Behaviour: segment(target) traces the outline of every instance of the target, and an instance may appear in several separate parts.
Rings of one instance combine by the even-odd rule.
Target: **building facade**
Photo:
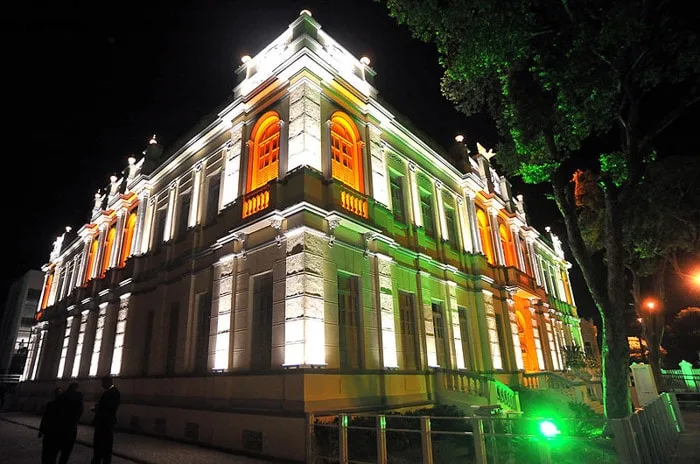
[[[28,350],[31,332],[35,322],[35,315],[42,289],[43,272],[37,270],[29,270],[12,284],[9,290],[0,326],[0,374],[22,374]]]
[[[282,35],[253,58],[245,57],[233,95],[204,124],[165,154],[154,136],[140,159],[131,156],[122,177],[112,176],[106,190],[95,195],[91,222],[58,238],[48,264],[23,387],[29,399],[47,395],[56,381],[78,378],[97,395],[97,378],[111,372],[122,392],[120,425],[275,456],[304,459],[304,415],[311,412],[375,410],[422,406],[463,393],[467,399],[486,395],[481,383],[495,379],[516,388],[527,373],[562,370],[562,346],[583,343],[568,275],[569,266],[556,235],[538,232],[528,224],[522,197],[512,194],[510,185],[488,162],[493,154],[479,146],[479,153],[463,158],[463,169],[457,169],[378,101],[368,60],[358,60],[322,30],[306,10]]]

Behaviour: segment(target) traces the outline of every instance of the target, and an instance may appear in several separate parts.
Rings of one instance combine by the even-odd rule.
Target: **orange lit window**
[[[484,253],[487,259],[490,264],[495,264],[494,254],[493,251],[493,247],[490,236],[490,227],[486,215],[482,209],[477,209],[477,220],[478,228]]]
[[[348,186],[363,194],[364,192],[364,184],[360,136],[355,124],[351,121],[349,117],[341,113],[336,113],[331,119],[331,153],[332,177],[339,180]]]
[[[130,254],[132,246],[137,217],[136,211],[130,213],[127,220],[124,231],[123,240],[123,244],[121,252],[119,267],[123,267]]]
[[[91,279],[93,271],[95,267],[95,262],[98,249],[99,245],[98,237],[96,236],[93,240],[91,245],[89,254],[88,259],[88,263],[87,270],[85,276],[85,282],[87,282]]]
[[[112,226],[109,230],[104,245],[103,260],[101,272],[101,276],[104,276],[105,271],[109,268],[110,261],[112,253],[112,250],[116,233],[116,227]]]
[[[504,224],[499,224],[499,235],[506,263],[506,266],[517,266],[517,261],[515,256],[515,252],[512,240],[511,235],[508,230]]]
[[[52,272],[48,277],[46,281],[41,307],[41,309],[47,308],[46,307],[48,302],[49,296],[51,289],[53,283],[54,275]]]
[[[278,177],[279,156],[280,142],[280,133],[279,116],[275,112],[270,112],[260,117],[253,130],[253,138],[251,141],[251,154],[249,167],[247,191],[252,191],[266,184],[270,181]]]

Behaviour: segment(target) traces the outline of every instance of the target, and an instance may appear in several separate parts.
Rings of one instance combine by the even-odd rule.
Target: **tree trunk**
[[[601,275],[584,243],[578,223],[578,216],[574,204],[569,195],[568,186],[552,182],[554,196],[565,223],[568,241],[575,259],[579,265],[594,302],[600,313],[603,325],[602,330],[602,369],[605,413],[608,418],[623,418],[631,413],[631,402],[629,388],[629,346],[627,340],[627,331],[624,320],[624,312],[626,305],[626,292],[624,263],[623,259],[621,218],[617,213],[617,199],[614,192],[606,193],[605,230],[605,246],[608,254],[607,267],[607,282]]]
[[[608,186],[605,190],[604,233],[605,239],[607,275],[607,304],[601,305],[603,314],[603,375],[604,405],[607,419],[623,418],[631,414],[631,404],[629,388],[629,346],[627,340],[627,330],[624,318],[624,314],[627,302],[626,295],[627,286],[625,280],[624,256],[621,217],[618,212],[619,206],[616,189],[612,186]]]

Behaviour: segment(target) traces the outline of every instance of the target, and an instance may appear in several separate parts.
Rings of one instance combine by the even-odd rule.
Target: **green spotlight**
[[[554,423],[548,420],[546,420],[539,423],[540,431],[544,437],[548,438],[552,438],[560,434],[560,431]]]

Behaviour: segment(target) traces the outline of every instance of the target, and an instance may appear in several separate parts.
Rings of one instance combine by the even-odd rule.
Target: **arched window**
[[[490,236],[490,228],[489,224],[488,219],[485,212],[478,207],[476,212],[478,228],[484,253],[487,258],[487,261],[491,264],[495,264],[494,254],[493,247]]]
[[[129,215],[124,229],[123,242],[121,253],[119,266],[122,267],[124,266],[126,261],[130,255],[132,246],[137,217],[136,211],[132,211]]]
[[[105,271],[110,268],[109,267],[114,241],[116,234],[116,227],[112,226],[109,230],[106,239],[104,243],[103,260],[100,276],[104,276]]]
[[[517,260],[515,254],[515,250],[513,244],[512,237],[505,224],[501,223],[499,225],[499,236],[504,254],[505,261],[506,266],[517,266]]]
[[[251,153],[249,163],[247,187],[247,192],[252,191],[266,184],[270,181],[278,177],[279,167],[280,133],[280,120],[278,114],[274,112],[268,112],[259,118],[253,129],[250,149]]]
[[[98,250],[99,244],[98,236],[95,236],[90,247],[88,258],[88,263],[84,281],[87,282],[92,278],[93,271],[95,267],[95,263]]]
[[[362,155],[360,135],[356,126],[348,116],[338,112],[333,115],[331,119],[330,143],[331,153],[331,163],[332,177],[342,182],[360,193],[364,193],[364,183]]]

